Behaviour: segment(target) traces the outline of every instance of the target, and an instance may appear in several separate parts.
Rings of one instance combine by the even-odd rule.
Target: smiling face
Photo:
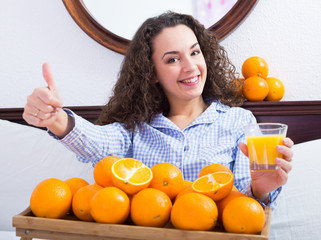
[[[176,25],[178,26],[166,28],[158,35],[157,35],[153,41],[153,51],[152,59],[154,63],[156,71],[156,77],[155,81],[161,85],[170,104],[184,102],[202,98],[201,94],[202,94],[206,79],[207,73],[206,63],[195,35],[191,29],[185,25]]]

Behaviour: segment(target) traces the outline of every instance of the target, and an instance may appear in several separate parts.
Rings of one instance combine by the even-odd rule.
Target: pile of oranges
[[[274,77],[268,77],[269,70],[267,62],[261,57],[254,56],[245,60],[242,66],[242,74],[244,78],[242,83],[242,87],[241,87],[243,95],[247,100],[252,101],[279,101],[283,98],[285,90],[284,89],[284,84],[278,79]]]
[[[265,223],[265,214],[261,205],[255,200],[238,191],[234,185],[234,177],[232,173],[226,166],[219,164],[212,164],[203,168],[194,182],[184,180],[182,173],[177,167],[169,163],[160,163],[149,168],[140,161],[132,158],[126,158],[120,159],[116,157],[110,156],[99,161],[96,165],[93,172],[95,183],[91,184],[81,178],[75,177],[64,181],[54,178],[45,179],[38,184],[33,191],[30,200],[30,207],[34,215],[38,217],[55,218],[62,218],[69,214],[73,214],[79,219],[85,221],[93,221],[101,223],[117,224],[130,223],[140,226],[161,227],[172,224],[176,229],[197,230],[213,230],[219,221],[227,232],[242,233],[261,233]]]

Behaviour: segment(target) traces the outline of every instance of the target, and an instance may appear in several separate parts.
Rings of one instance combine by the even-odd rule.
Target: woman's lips
[[[183,80],[179,81],[182,83],[186,85],[191,86],[198,84],[200,77],[199,75],[197,76]]]

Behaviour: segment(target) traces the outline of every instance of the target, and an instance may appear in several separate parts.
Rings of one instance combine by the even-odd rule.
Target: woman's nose
[[[183,65],[184,71],[188,72],[192,72],[196,70],[197,69],[197,65],[193,60],[191,57],[186,57],[184,60]]]

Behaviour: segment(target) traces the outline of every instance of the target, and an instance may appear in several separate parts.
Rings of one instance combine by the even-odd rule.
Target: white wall
[[[45,60],[50,63],[63,97],[65,106],[101,105],[107,101],[112,87],[116,80],[123,56],[103,47],[85,34],[78,26],[69,15],[62,2],[55,0],[32,0],[28,1],[18,0],[0,0],[1,4],[0,13],[0,108],[11,107],[23,107],[27,96],[35,87],[45,85],[41,71],[41,65]],[[228,52],[231,59],[239,71],[244,60],[249,57],[255,55],[262,56],[270,65],[270,75],[280,79],[285,83],[286,91],[283,101],[308,100],[321,100],[320,68],[321,64],[320,40],[321,36],[321,2],[317,0],[308,1],[274,0],[259,0],[252,12],[238,28],[221,42]]]

